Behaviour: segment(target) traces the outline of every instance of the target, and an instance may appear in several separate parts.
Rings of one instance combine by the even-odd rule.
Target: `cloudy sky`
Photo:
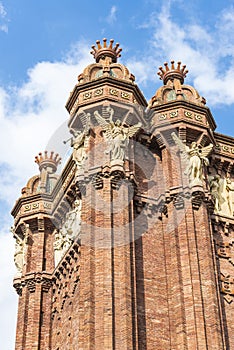
[[[71,90],[76,83],[78,75],[86,65],[93,62],[89,47],[102,37],[113,38],[120,43],[123,50],[121,62],[127,65],[135,75],[137,82],[148,100],[161,84],[157,75],[158,67],[166,61],[179,60],[190,70],[185,83],[194,85],[201,95],[205,97],[216,121],[218,132],[234,136],[234,11],[234,1],[174,0],[163,2],[158,0],[110,1],[105,0],[89,1],[68,0],[64,1],[46,0],[35,1],[25,0],[2,0],[0,4],[0,144],[0,213],[1,217],[0,236],[0,350],[10,350],[14,348],[17,297],[12,287],[12,281],[15,271],[13,262],[14,244],[9,228],[13,222],[9,213],[28,178],[38,172],[37,166],[34,162],[35,155],[46,148],[58,150],[64,154],[67,150],[61,149],[62,139],[67,137],[66,124],[69,117],[64,106]]]

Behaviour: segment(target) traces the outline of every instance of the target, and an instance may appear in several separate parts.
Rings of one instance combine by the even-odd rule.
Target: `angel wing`
[[[75,114],[78,115],[78,116],[81,121],[83,127],[85,127],[85,126],[87,123],[87,117],[89,114],[90,113],[86,113],[83,111],[80,113]]]
[[[86,121],[84,129],[84,135],[88,135],[88,133],[90,129],[90,115],[91,117],[90,113],[87,113],[86,116]]]
[[[200,157],[203,158],[207,157],[211,152],[213,148],[213,144],[211,142],[208,146],[201,148],[200,153]]]
[[[136,134],[137,131],[141,128],[142,124],[140,122],[132,126],[128,127],[127,132],[128,137],[132,137],[135,133]]]
[[[206,166],[210,165],[209,164],[209,159],[207,157],[211,152],[213,148],[213,144],[210,143],[208,146],[204,147],[201,148],[199,152],[200,156],[200,157],[203,161]]]
[[[76,114],[76,118],[78,115],[78,119],[81,121],[81,125],[79,125],[79,127],[75,129],[74,128],[70,128],[70,131],[72,134],[73,135],[78,132],[83,133],[83,135],[88,135],[88,133],[90,129],[91,125],[90,124],[90,117],[91,117],[90,113],[87,113],[83,111],[82,112],[78,114],[78,111]]]
[[[173,133],[171,133],[172,138],[176,144],[179,148],[182,154],[183,158],[187,160],[189,158],[188,153],[189,149],[181,140],[176,134],[174,131]]]
[[[98,111],[94,111],[94,115],[98,123],[101,127],[104,132],[105,132],[105,136],[106,136],[108,140],[111,140],[112,139],[111,132],[112,128],[112,124],[111,122],[107,122],[99,113]]]
[[[109,106],[106,108],[107,113],[108,112],[110,116],[110,122],[113,122],[114,109]]]

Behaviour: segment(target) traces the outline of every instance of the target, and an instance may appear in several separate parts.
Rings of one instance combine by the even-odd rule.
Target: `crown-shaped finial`
[[[113,46],[114,40],[112,39],[111,38],[109,46],[107,46],[107,40],[105,37],[103,40],[103,44],[102,46],[99,40],[96,41],[97,47],[94,44],[92,47],[93,50],[90,52],[94,57],[97,63],[98,63],[101,57],[103,57],[107,56],[111,58],[113,63],[117,62],[117,58],[122,56],[121,55],[120,53],[122,50],[123,49],[119,48],[119,43],[116,43],[114,47]]]
[[[183,65],[181,68],[181,62],[178,62],[177,65],[176,69],[175,67],[175,63],[172,59],[171,64],[171,68],[168,67],[168,63],[166,61],[164,64],[165,68],[161,67],[159,67],[159,71],[157,74],[159,75],[161,80],[163,80],[163,81],[166,86],[167,81],[170,79],[175,79],[175,78],[180,80],[181,84],[183,84],[184,80],[185,77],[188,72],[188,70],[186,70],[186,65]]]
[[[52,150],[49,156],[47,151],[44,151],[44,154],[40,153],[38,154],[40,155],[35,157],[35,162],[39,165],[39,169],[40,171],[44,168],[50,168],[51,170],[51,172],[55,173],[59,164],[61,163],[61,157],[57,154],[54,155],[54,152]]]

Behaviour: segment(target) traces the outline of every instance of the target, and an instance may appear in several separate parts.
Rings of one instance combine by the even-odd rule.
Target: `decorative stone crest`
[[[169,79],[178,79],[183,85],[184,79],[185,78],[188,71],[187,69],[186,71],[186,65],[183,65],[181,68],[181,62],[178,62],[176,68],[174,64],[175,63],[172,59],[171,64],[171,70],[168,66],[168,64],[166,61],[164,64],[164,70],[162,66],[159,67],[159,71],[158,74],[160,78],[161,79],[162,79],[165,85]]]
[[[98,63],[101,58],[106,56],[111,58],[112,60],[112,62],[117,62],[117,58],[122,56],[120,54],[122,50],[123,49],[119,48],[119,43],[115,43],[117,44],[113,47],[114,40],[112,39],[111,38],[109,46],[107,46],[107,40],[105,37],[103,40],[103,44],[102,46],[99,40],[96,41],[97,47],[94,44],[92,47],[93,51],[92,49],[91,53],[94,57],[97,63]]]

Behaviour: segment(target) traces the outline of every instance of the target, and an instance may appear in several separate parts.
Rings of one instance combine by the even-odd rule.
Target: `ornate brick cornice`
[[[22,295],[22,289],[26,287],[30,293],[34,293],[36,289],[37,285],[40,285],[42,291],[47,292],[48,292],[51,287],[53,283],[53,281],[52,274],[44,272],[35,272],[33,273],[29,273],[24,275],[20,278],[15,278],[13,284],[14,288],[15,288],[18,295]]]
[[[186,125],[190,125],[194,128],[196,126],[201,129],[205,130],[206,129],[210,132],[210,129],[215,131],[216,125],[214,119],[208,107],[199,105],[183,100],[175,100],[164,103],[153,108],[153,112],[150,111],[151,118],[154,122],[151,124],[153,125],[152,129],[153,133],[156,128],[160,128],[165,125],[173,125],[174,128],[178,123],[178,127],[184,121]],[[211,136],[214,134],[210,133]]]
[[[135,177],[133,173],[128,171],[125,171],[123,161],[122,163],[98,168],[88,174],[77,176],[76,183],[81,193],[86,193],[86,186],[91,183],[96,190],[102,189],[103,187],[104,179],[110,179],[112,189],[118,190],[121,184],[124,179],[128,180],[133,186],[136,191],[137,186]]]

